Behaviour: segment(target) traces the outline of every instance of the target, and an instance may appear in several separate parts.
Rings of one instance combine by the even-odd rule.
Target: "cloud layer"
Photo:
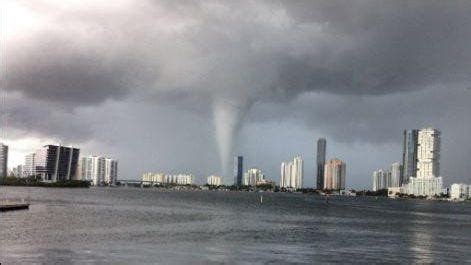
[[[175,128],[191,131],[204,139],[194,147],[201,152],[218,153],[252,152],[240,149],[253,135],[244,133],[244,139],[226,140],[237,136],[237,128],[251,128],[256,124],[278,122],[277,130],[285,130],[292,121],[314,137],[324,135],[336,142],[348,145],[360,142],[381,148],[383,143],[399,142],[401,129],[430,125],[439,127],[447,134],[460,138],[463,129],[471,129],[462,122],[471,112],[468,106],[471,62],[471,4],[467,1],[243,1],[230,2],[208,1],[195,3],[184,1],[114,1],[110,3],[91,1],[2,1],[2,30],[1,39],[3,56],[0,85],[5,102],[2,115],[8,117],[11,128],[39,136],[52,136],[60,140],[85,144],[106,139],[121,142],[141,141],[135,138],[136,131],[150,123],[155,137],[170,142],[163,152],[174,158],[185,145],[171,131]],[[181,167],[210,174],[198,168],[201,163],[217,172],[218,158],[212,155],[204,156],[212,162],[182,160]],[[465,163],[453,162],[453,166],[443,168],[455,175],[466,174],[469,170]],[[162,153],[159,158],[146,160],[138,169],[127,168],[128,175],[147,168],[155,169],[155,160],[163,158]],[[101,118],[113,118],[112,125],[116,134],[107,134],[100,124]],[[149,139],[133,152],[138,157],[145,157],[145,147],[156,141]],[[352,174],[361,179],[372,169],[368,167],[359,167]],[[123,143],[123,148],[108,148],[120,156],[131,148]],[[469,147],[461,145],[459,155],[469,158]],[[263,132],[276,145],[274,132]],[[237,114],[220,112],[228,107],[236,110]],[[163,110],[168,111],[165,118],[153,111]],[[215,138],[219,139],[219,151],[213,149]],[[288,139],[294,145],[307,139]],[[158,162],[160,168],[177,166]],[[221,142],[231,141],[229,146],[221,147]],[[129,123],[136,127],[134,132],[128,130]],[[269,170],[272,176],[277,174],[277,168]],[[187,121],[189,114],[195,121]],[[270,159],[279,159],[280,153]]]

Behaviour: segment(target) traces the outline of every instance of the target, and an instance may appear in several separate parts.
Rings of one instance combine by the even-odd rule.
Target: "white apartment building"
[[[388,189],[386,188],[391,187],[391,172],[381,169],[380,169],[373,172],[373,191],[378,191],[384,189]]]
[[[111,185],[115,185],[118,177],[118,161],[114,159],[110,158],[106,158],[105,161],[105,171],[104,180],[105,184]]]
[[[80,172],[81,174],[81,180],[91,181],[93,185],[97,186],[102,185],[113,185],[116,183],[118,171],[118,161],[110,158],[106,158],[102,156],[90,156],[86,157],[83,157],[80,164],[81,168]]]
[[[264,175],[263,175],[261,170],[256,168],[251,168],[244,174],[243,183],[243,185],[248,186],[256,186],[258,181],[260,181],[264,179]]]
[[[440,176],[440,156],[441,134],[438,130],[431,128],[426,128],[418,131],[417,156],[417,176],[409,178],[409,183],[405,186],[405,190],[410,194],[418,196],[430,196],[439,195],[442,191],[443,180]]]
[[[281,170],[280,187],[285,188],[295,189],[299,189],[303,187],[303,161],[300,156],[296,156],[292,161],[286,162],[281,163]]]
[[[398,162],[396,162],[391,165],[391,173],[390,186],[387,187],[400,187],[401,185],[402,179],[401,181],[402,171],[402,165]]]
[[[222,177],[214,175],[212,175],[207,177],[207,185],[214,186],[218,186],[222,185]]]
[[[456,183],[451,185],[450,194],[450,199],[453,200],[462,200],[471,199],[471,185],[464,184],[460,183]]]
[[[170,175],[172,174],[155,173],[149,172],[143,174],[141,179],[145,182],[152,182],[156,184],[172,184],[185,185],[189,185],[193,184],[194,178],[194,176],[190,174],[178,174]]]
[[[25,156],[24,171],[24,176],[26,177],[31,176],[35,176],[37,175],[36,170],[36,154],[34,153],[32,153]]]

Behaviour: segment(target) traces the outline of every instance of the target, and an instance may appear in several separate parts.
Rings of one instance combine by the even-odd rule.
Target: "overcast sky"
[[[371,171],[401,160],[402,130],[411,128],[434,127],[442,131],[442,175],[446,184],[460,181],[471,183],[471,1],[332,1],[143,1],[119,0],[107,1],[85,0],[70,1],[54,0],[39,1],[0,0],[0,19],[2,122],[1,140],[10,145],[10,166],[22,163],[24,155],[45,144],[58,143],[80,147],[82,155],[94,154],[114,157],[120,160],[120,179],[133,179],[148,171],[167,172],[190,172],[196,174],[201,182],[208,174],[225,174],[227,183],[232,181],[232,155],[244,155],[245,167],[259,167],[272,179],[279,181],[280,163],[299,154],[305,159],[305,186],[313,186],[315,177],[315,143],[318,137],[327,138],[327,158],[339,158],[347,162],[347,186],[353,188],[371,188]]]

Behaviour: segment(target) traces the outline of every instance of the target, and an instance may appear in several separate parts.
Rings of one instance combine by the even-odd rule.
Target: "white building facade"
[[[222,177],[214,175],[212,175],[207,177],[207,185],[214,186],[218,186],[222,185]]]
[[[464,200],[471,199],[471,185],[464,184],[460,183],[456,183],[451,185],[450,194],[450,199],[453,200]]]
[[[81,178],[79,179],[86,181],[90,181],[93,185],[97,186],[104,185],[113,185],[116,183],[118,174],[118,161],[110,158],[106,158],[102,156],[90,156],[82,158],[80,163],[81,169],[80,168]]]
[[[281,188],[294,189],[294,190],[303,188],[303,161],[300,156],[296,156],[292,161],[286,162],[281,163],[281,169],[280,186]]]
[[[411,177],[405,187],[405,191],[409,194],[412,194],[416,196],[426,196],[428,197],[438,195],[442,193],[443,180],[440,176],[440,166],[441,134],[438,130],[431,128],[426,128],[418,131],[417,158],[417,173],[416,177]]]
[[[243,183],[243,185],[248,186],[256,186],[257,184],[257,182],[264,180],[264,176],[261,170],[256,168],[251,168],[244,174]]]
[[[155,184],[167,184],[188,185],[192,185],[194,180],[194,176],[190,174],[173,174],[155,173],[149,172],[143,174],[141,180],[144,182],[151,182]]]

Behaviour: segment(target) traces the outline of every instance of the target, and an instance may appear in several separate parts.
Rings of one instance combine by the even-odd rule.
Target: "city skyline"
[[[3,61],[0,76],[2,103],[2,141],[10,146],[10,167],[16,167],[33,148],[50,143],[78,146],[88,154],[112,154],[121,160],[120,171],[123,176],[138,177],[140,170],[190,171],[201,176],[211,173],[227,176],[231,175],[233,156],[239,154],[270,176],[277,178],[279,163],[295,153],[305,158],[305,185],[315,186],[316,168],[312,140],[325,136],[329,142],[329,153],[340,155],[349,164],[347,186],[354,188],[370,187],[372,170],[389,167],[383,161],[401,161],[401,132],[408,128],[436,127],[442,130],[447,139],[442,148],[441,171],[447,183],[468,182],[471,166],[468,162],[471,150],[467,133],[471,128],[471,124],[464,122],[471,114],[471,93],[469,75],[471,49],[469,3],[440,1],[422,5],[416,3],[364,1],[355,2],[346,10],[336,1],[274,3],[269,1],[207,2],[195,3],[156,1],[136,5],[127,0],[111,5],[102,2],[84,6],[80,1],[70,1],[58,12],[53,12],[54,1],[22,2],[4,0],[1,4],[6,16],[1,16]],[[134,23],[124,23],[120,17],[125,17]],[[375,10],[382,16],[376,16],[368,10]],[[105,24],[102,14],[109,14]]]

